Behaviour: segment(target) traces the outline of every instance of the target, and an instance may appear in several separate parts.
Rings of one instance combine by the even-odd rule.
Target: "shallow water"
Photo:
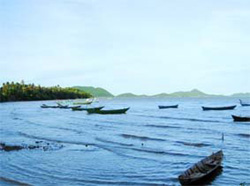
[[[224,149],[223,171],[208,185],[238,185],[244,182],[249,183],[250,171],[250,123],[234,123],[230,114],[241,115],[250,115],[250,107],[241,107],[236,98],[220,98],[192,99],[183,98],[153,99],[134,98],[132,99],[101,99],[96,105],[104,105],[108,108],[128,107],[132,108],[124,115],[89,115],[84,111],[75,112],[67,109],[43,109],[39,107],[42,103],[53,105],[55,101],[0,103],[0,122],[1,142],[14,145],[32,145],[39,141],[51,145],[50,149],[26,149],[8,152],[0,151],[0,185],[23,183],[34,185],[96,185],[100,184],[107,185],[179,185],[178,176],[194,163],[216,151]],[[235,110],[221,111],[202,111],[201,106],[233,105],[238,104]],[[179,104],[179,109],[158,109],[158,105],[166,105]],[[224,143],[221,139],[224,132]]]

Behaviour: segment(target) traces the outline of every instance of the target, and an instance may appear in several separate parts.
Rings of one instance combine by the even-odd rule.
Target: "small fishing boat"
[[[75,102],[72,104],[77,105],[88,105],[92,103],[93,102]]]
[[[44,104],[43,105],[42,103],[41,108],[59,108],[59,106],[51,106]]]
[[[57,102],[58,108],[63,109],[69,109],[72,108],[67,105],[64,105],[60,103]]]
[[[58,108],[69,109],[76,109],[82,107],[80,106],[62,106]]]
[[[67,105],[60,105],[62,106],[58,106],[58,108],[63,109],[69,109],[69,106]]]
[[[203,159],[195,164],[184,172],[178,177],[181,184],[184,185],[191,185],[205,181],[213,173],[217,170],[217,168],[221,167],[221,163],[223,158],[223,154],[222,150],[219,151]]]
[[[88,99],[87,100],[83,102],[79,101],[81,102],[73,102],[74,105],[89,105],[90,104],[95,100],[91,99],[92,100]]]
[[[131,108],[127,107],[129,108],[120,109],[106,110],[100,110],[102,109],[98,110],[88,110],[86,111],[90,114],[94,113],[97,114],[124,114]]]
[[[82,106],[69,106],[69,108],[74,109],[80,108]]]
[[[80,105],[78,106],[72,106],[64,105],[60,103],[57,103],[58,107],[58,108],[65,109],[76,109],[82,107]]]
[[[160,108],[158,109],[163,109],[174,108],[178,108],[178,104],[177,105],[173,105],[165,106],[161,105],[157,106]]]
[[[202,106],[202,108],[204,111],[213,110],[231,110],[235,109],[236,105],[231,106],[219,107],[206,107]]]
[[[239,99],[241,106],[250,106],[250,103],[243,103],[241,99]]]
[[[40,108],[54,108],[67,109],[75,108],[79,108],[81,106],[71,106],[58,104],[57,106],[51,106],[44,104],[40,106],[42,107]]]
[[[232,116],[235,122],[250,122],[250,117],[244,117],[233,115]]]
[[[85,108],[78,107],[76,108],[72,108],[73,111],[81,111],[94,110],[100,110],[105,107],[103,106],[99,107]]]

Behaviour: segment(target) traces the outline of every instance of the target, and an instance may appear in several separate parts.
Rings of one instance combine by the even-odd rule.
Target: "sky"
[[[130,92],[137,94],[147,94],[151,95],[164,92],[169,93],[177,91],[186,91],[196,88],[207,93],[228,95],[238,92],[250,92],[250,0],[126,0],[0,0],[0,84],[9,81],[21,81],[48,86],[58,85],[65,87],[78,85],[100,87],[104,88],[116,95],[121,93]]]

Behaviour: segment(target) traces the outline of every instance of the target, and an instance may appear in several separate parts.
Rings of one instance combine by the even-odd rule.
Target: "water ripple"
[[[137,139],[143,141],[151,140],[154,141],[167,141],[164,139],[158,138],[154,138],[145,136],[141,136],[129,134],[122,134],[120,135],[124,138],[133,139]]]

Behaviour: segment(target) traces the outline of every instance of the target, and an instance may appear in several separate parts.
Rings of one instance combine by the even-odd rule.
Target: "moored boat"
[[[250,122],[250,117],[244,117],[233,115],[232,116],[235,122]]]
[[[69,109],[69,106],[67,105],[60,105],[62,106],[58,106],[58,108],[63,109]]]
[[[242,103],[244,102],[240,99],[239,99],[241,106],[250,106],[250,103]]]
[[[59,108],[59,106],[51,106],[44,104],[43,105],[42,103],[41,108]]]
[[[51,106],[44,104],[43,105],[42,103],[41,108],[54,108],[67,109],[75,108],[79,108],[81,106],[71,106],[58,104],[57,106]]]
[[[106,110],[101,110],[103,109],[97,110],[88,110],[86,111],[90,114],[94,113],[97,114],[124,114],[131,108],[127,107],[129,108],[120,109]]]
[[[157,106],[160,108],[158,109],[163,109],[174,108],[178,108],[178,104],[176,105],[171,105],[165,106],[161,105]]]
[[[221,167],[221,163],[223,158],[223,154],[222,150],[219,151],[209,156],[196,163],[191,167],[184,172],[178,177],[181,184],[184,185],[192,185],[198,182],[200,183],[201,182],[206,181],[206,179],[220,167]]]
[[[58,102],[57,103],[58,107],[56,108],[67,109],[70,107],[68,105],[64,105]]]
[[[202,106],[202,108],[204,111],[213,110],[231,110],[235,109],[236,105],[232,105],[234,106],[230,106],[218,107],[206,107]]]
[[[105,107],[103,106],[99,107],[85,108],[78,107],[76,108],[72,108],[73,111],[81,111],[94,110],[100,110]]]
[[[76,109],[82,107],[80,106],[63,106],[58,108],[71,109]]]
[[[90,104],[95,100],[91,99],[92,100],[88,99],[86,101],[82,102],[81,101],[77,102],[73,102],[74,105],[89,105]]]

